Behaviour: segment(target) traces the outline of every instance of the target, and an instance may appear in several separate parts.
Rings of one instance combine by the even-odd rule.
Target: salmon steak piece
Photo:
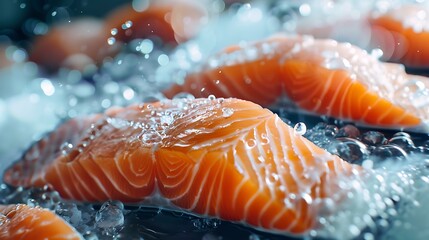
[[[80,234],[60,217],[49,210],[38,207],[30,207],[24,204],[13,204],[11,205],[0,205],[0,239],[9,240],[33,240],[37,239],[74,240],[78,240],[83,239]]]
[[[143,204],[169,207],[200,215],[246,224],[267,231],[286,234],[303,234],[316,227],[316,218],[323,207],[325,199],[335,202],[343,200],[344,193],[338,185],[338,179],[354,176],[361,171],[359,167],[348,163],[311,143],[269,110],[251,102],[237,99],[207,98],[203,99],[177,99],[110,109],[104,113],[85,118],[76,118],[68,121],[36,144],[18,161],[5,172],[4,181],[10,185],[28,187],[49,185],[64,198],[82,201],[97,202],[108,200],[118,200],[130,204]]]
[[[395,7],[381,14],[373,14],[369,21],[371,26],[372,34],[372,45],[381,48],[387,55],[387,60],[402,63],[407,66],[417,68],[425,68],[429,67],[429,45],[427,44],[429,40],[429,6],[423,3],[419,4],[416,3],[412,4],[409,3]]]
[[[411,76],[406,74],[402,65],[383,63],[363,50],[348,43],[340,43],[333,40],[321,39],[315,39],[309,36],[291,36],[279,35],[257,42],[236,46],[232,46],[220,53],[210,58],[204,63],[196,67],[185,76],[183,83],[175,83],[163,92],[169,99],[182,92],[190,93],[198,97],[205,97],[212,95],[219,97],[234,97],[254,102],[267,107],[280,102],[280,106],[287,107],[311,114],[328,116],[365,125],[387,128],[424,128],[424,122],[429,119],[429,104],[421,90],[416,84],[425,88],[429,87],[428,78]]]
[[[134,39],[138,39],[154,37],[158,37],[164,42],[174,45],[187,40],[196,35],[199,29],[207,19],[208,12],[205,5],[196,1],[184,0],[158,0],[156,1],[144,1],[131,4],[127,4],[109,13],[105,22],[109,29],[113,29],[113,37],[122,42],[128,42]]]

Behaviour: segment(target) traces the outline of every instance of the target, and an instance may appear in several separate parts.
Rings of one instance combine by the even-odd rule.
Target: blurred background
[[[42,35],[46,33],[50,25],[57,23],[69,21],[75,17],[89,16],[93,16],[98,18],[102,18],[114,8],[128,2],[133,2],[130,0],[111,0],[107,1],[97,0],[8,0],[6,1],[0,1],[0,7],[1,11],[0,18],[0,43],[8,43],[12,42],[21,47],[27,47],[29,41],[37,35]]]

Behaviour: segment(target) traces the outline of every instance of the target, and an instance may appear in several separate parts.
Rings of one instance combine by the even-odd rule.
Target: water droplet
[[[209,95],[208,98],[208,100],[212,101],[216,99],[217,98],[213,95]]]
[[[123,92],[123,96],[126,100],[130,100],[134,98],[135,94],[134,90],[130,88],[126,88]]]
[[[107,118],[107,123],[108,123],[114,127],[114,128],[118,128],[118,129],[126,127],[130,125],[128,121],[123,119],[117,118]]]
[[[112,28],[111,31],[111,35],[113,36],[117,35],[118,31],[118,29],[116,28]]]
[[[46,96],[52,96],[55,92],[55,88],[50,80],[46,79],[42,80],[40,85],[42,90]]]
[[[217,219],[201,218],[199,218],[192,221],[193,222],[193,226],[197,228],[198,230],[202,230],[207,231],[211,229],[217,228],[221,223],[221,221]]]
[[[132,27],[133,23],[132,21],[127,21],[123,24],[122,25],[122,29],[124,30],[128,29]]]
[[[355,225],[350,225],[349,228],[350,233],[355,237],[359,235],[360,233],[360,229]]]
[[[67,155],[68,154],[72,151],[73,147],[73,145],[72,144],[68,142],[64,142],[62,145],[61,143],[60,150],[63,155]]]
[[[146,131],[142,134],[142,142],[145,144],[154,144],[158,143],[162,141],[162,137],[160,133],[157,131],[150,129]]]
[[[146,10],[149,6],[150,5],[150,1],[148,0],[133,0],[132,2],[132,6],[135,11],[138,12],[142,12]]]
[[[234,112],[234,110],[230,108],[222,108],[222,116],[226,118],[232,116]]]
[[[149,39],[145,39],[140,43],[139,47],[140,51],[144,54],[148,54],[152,52],[154,47],[154,46],[153,42]]]
[[[366,240],[374,240],[375,238],[373,234],[371,233],[367,232],[363,234],[363,239]]]
[[[307,129],[306,125],[304,124],[306,123],[301,122],[297,123],[294,127],[294,132],[299,135],[304,135],[306,133]]]
[[[347,70],[351,68],[351,64],[350,63],[347,59],[340,57],[334,57],[332,58],[327,58],[322,64],[325,68],[333,70],[339,70],[337,69]]]
[[[167,115],[162,115],[160,118],[160,122],[162,126],[168,126],[172,124],[174,120],[175,119],[171,116]]]
[[[246,141],[246,147],[249,149],[251,149],[255,147],[256,145],[256,143],[255,139],[250,139]]]
[[[307,16],[311,14],[311,8],[309,4],[302,4],[299,8],[299,13],[303,16]]]
[[[371,51],[370,55],[375,58],[378,59],[380,59],[383,55],[384,54],[382,50],[380,48],[376,48],[372,50]]]
[[[169,57],[165,54],[161,54],[158,58],[158,62],[160,66],[164,66],[168,64],[169,62]]]
[[[110,45],[111,45],[115,44],[116,40],[114,37],[110,37],[107,39],[107,43]]]

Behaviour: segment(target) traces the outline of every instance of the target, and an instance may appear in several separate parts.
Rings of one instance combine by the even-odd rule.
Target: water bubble
[[[297,123],[294,127],[294,132],[299,135],[304,135],[306,133],[307,129],[306,125],[304,124],[306,123],[301,122]]]
[[[217,98],[213,95],[209,95],[208,98],[208,100],[212,101],[216,99]]]
[[[135,94],[134,90],[130,88],[126,88],[123,92],[123,95],[124,99],[129,100],[133,99],[135,95]]]
[[[307,16],[311,14],[311,8],[309,4],[302,4],[299,8],[299,13],[303,16]]]
[[[139,47],[140,51],[144,54],[147,54],[151,53],[154,47],[154,46],[153,42],[149,39],[145,39],[140,43]]]
[[[110,37],[107,39],[107,43],[110,45],[111,45],[115,44],[116,40],[114,37]]]
[[[162,137],[160,133],[157,131],[151,129],[146,131],[142,134],[142,142],[145,144],[153,144],[158,143],[162,141]]]
[[[230,108],[222,108],[222,116],[226,118],[232,116],[234,112],[234,110]]]
[[[103,87],[103,91],[108,94],[116,94],[119,90],[120,89],[118,83],[111,81],[113,82],[106,83]]]
[[[164,66],[168,64],[169,62],[169,57],[165,54],[161,54],[158,58],[158,62],[160,66]]]
[[[324,129],[325,136],[329,137],[333,137],[338,134],[339,129],[338,128],[337,126],[333,125],[326,125]]]
[[[127,21],[123,24],[122,25],[122,29],[125,30],[131,28],[133,24],[133,22],[128,20],[129,21]]]
[[[138,12],[142,12],[146,10],[149,6],[150,5],[150,1],[148,0],[133,0],[132,2],[132,6],[135,11]]]
[[[102,228],[107,231],[107,233],[112,235],[116,232],[121,229],[124,223],[124,218],[123,211],[124,207],[122,203],[117,201],[106,201],[101,207],[99,211],[98,210],[95,216],[96,226]]]
[[[349,230],[352,235],[353,236],[355,237],[359,235],[360,233],[360,229],[355,225],[350,225],[349,228]]]
[[[95,87],[91,84],[86,82],[82,82],[74,85],[72,90],[71,90],[76,97],[85,98],[87,98],[92,97],[96,90]]]
[[[201,231],[208,231],[208,230],[217,228],[221,223],[222,222],[218,219],[200,218],[199,218],[192,221],[194,227]]]
[[[55,88],[50,80],[46,79],[42,80],[40,85],[42,90],[46,96],[52,96],[55,92]]]
[[[160,121],[161,125],[166,126],[168,126],[172,124],[174,120],[175,119],[171,116],[167,115],[163,115],[160,117]]]
[[[118,29],[116,28],[112,28],[111,31],[110,30],[112,36],[113,36],[117,35],[118,31]]]
[[[111,105],[112,105],[110,100],[106,98],[105,100],[104,98],[101,102],[101,104],[102,108],[108,109],[107,108],[111,107]]]

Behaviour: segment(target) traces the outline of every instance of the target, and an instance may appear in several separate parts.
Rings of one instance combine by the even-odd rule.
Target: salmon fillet
[[[38,239],[73,240],[84,239],[73,228],[61,218],[50,211],[39,207],[32,207],[22,204],[12,205],[0,205],[0,239],[9,240],[33,240]]]
[[[382,63],[364,51],[348,43],[339,43],[333,40],[314,39],[308,36],[277,36],[262,41],[241,46],[233,46],[207,60],[203,65],[195,67],[185,78],[183,84],[175,84],[163,92],[169,99],[182,92],[187,92],[199,97],[205,97],[212,95],[219,97],[235,97],[257,103],[266,106],[271,106],[282,99],[288,107],[293,107],[309,113],[328,116],[344,120],[349,120],[367,125],[391,128],[413,128],[421,125],[423,121],[429,119],[429,104],[418,105],[411,95],[417,92],[411,88],[405,89],[415,77],[407,75],[401,65]],[[429,86],[428,78],[419,78],[424,86]]]
[[[323,207],[324,198],[339,202],[344,194],[338,186],[338,179],[349,176],[355,167],[318,147],[296,132],[276,115],[256,104],[244,100],[219,99],[171,100],[111,109],[104,114],[82,119],[71,119],[31,148],[23,158],[6,171],[4,179],[7,184],[27,187],[49,185],[67,199],[96,202],[112,199],[130,203],[142,203],[179,208],[196,214],[244,223],[268,231],[295,234],[302,234],[315,227],[316,218]],[[66,139],[70,149],[61,153],[60,146]]]

